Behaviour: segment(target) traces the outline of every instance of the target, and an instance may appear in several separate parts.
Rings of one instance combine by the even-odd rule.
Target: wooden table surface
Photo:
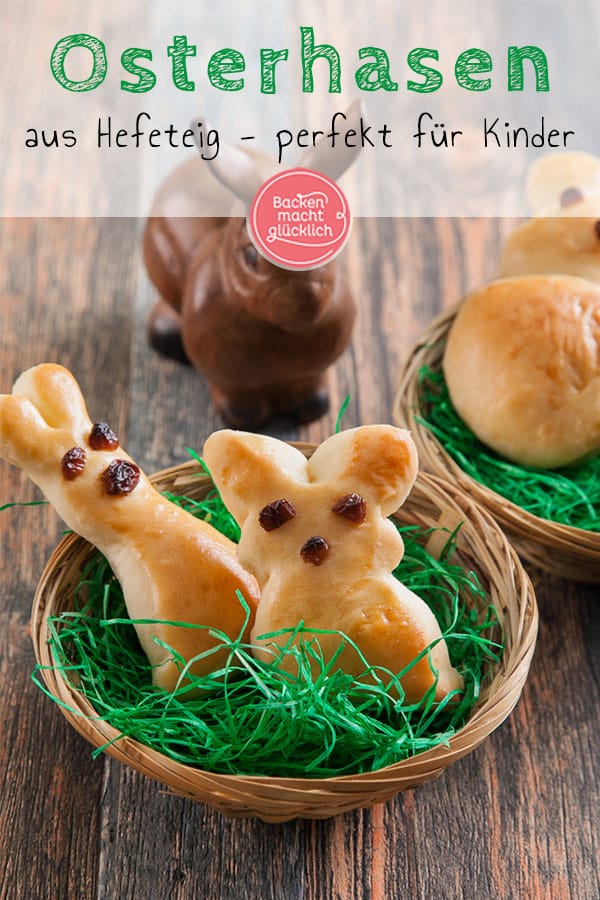
[[[438,781],[373,808],[322,821],[298,821],[273,827],[256,820],[228,820],[207,807],[168,795],[160,786],[107,757],[92,761],[90,747],[68,726],[57,708],[29,679],[35,663],[28,626],[32,596],[43,565],[61,533],[61,524],[49,507],[11,509],[0,514],[0,897],[26,900],[188,898],[324,898],[569,898],[596,900],[600,895],[598,862],[600,613],[598,588],[556,580],[532,570],[541,616],[539,641],[524,696],[508,721],[474,752],[449,768]],[[3,220],[0,224],[0,390],[7,391],[20,370],[41,361],[58,361],[75,371],[94,417],[113,422],[132,455],[150,472],[185,459],[185,446],[199,447],[218,424],[200,375],[157,357],[147,345],[144,327],[153,296],[140,262],[140,222],[132,220]],[[282,437],[319,440],[331,432],[337,411],[346,394],[352,395],[345,426],[389,420],[395,382],[402,362],[421,330],[438,311],[495,273],[501,236],[511,223],[482,220],[388,220],[358,221],[342,262],[349,268],[361,309],[352,344],[331,374],[332,414],[299,432],[277,422],[273,430]],[[23,475],[0,463],[0,502],[31,499],[36,494]]]

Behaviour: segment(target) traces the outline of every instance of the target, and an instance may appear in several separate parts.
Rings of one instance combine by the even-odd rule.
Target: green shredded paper
[[[543,519],[593,532],[600,532],[600,455],[578,465],[555,470],[543,470],[515,464],[499,456],[481,442],[466,425],[453,407],[443,373],[424,365],[419,372],[419,415],[414,417],[439,440],[445,450],[467,475],[528,512]]]
[[[417,526],[397,526],[405,543],[405,556],[394,574],[430,605],[440,623],[452,662],[464,679],[465,689],[434,703],[435,684],[417,705],[405,702],[397,674],[365,665],[365,677],[356,679],[336,668],[336,659],[325,661],[319,647],[319,633],[305,631],[303,624],[275,635],[278,648],[267,661],[255,658],[249,643],[220,634],[217,650],[227,649],[227,663],[208,675],[183,679],[180,687],[171,692],[152,686],[150,665],[139,644],[132,622],[128,617],[121,589],[105,558],[97,552],[84,570],[74,598],[74,609],[49,619],[49,636],[55,669],[90,701],[99,716],[120,732],[182,763],[218,773],[318,778],[373,771],[448,741],[465,722],[501,654],[500,629],[494,606],[488,606],[476,575],[449,561],[456,535],[450,535],[440,559],[433,558],[421,545],[429,533]],[[237,541],[240,530],[215,491],[201,501],[167,495],[170,499]],[[48,692],[38,666],[32,676],[37,685],[57,703],[63,702]],[[350,640],[339,632],[340,652]],[[283,669],[293,655],[292,675]],[[107,745],[93,751],[97,756]]]

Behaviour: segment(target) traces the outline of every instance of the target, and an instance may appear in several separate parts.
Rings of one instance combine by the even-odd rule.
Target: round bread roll
[[[559,217],[533,219],[520,227],[508,237],[502,251],[500,267],[501,277],[531,274],[553,274],[574,275],[600,283],[600,218],[592,216],[573,217],[568,213]],[[576,205],[583,212],[592,201],[584,201]],[[600,213],[600,201],[595,201],[598,208]]]
[[[469,294],[461,307],[450,332],[443,363],[444,373],[452,401],[459,415],[482,441],[501,455],[517,463],[543,468],[554,468],[578,461],[600,450],[600,287],[583,279],[566,276],[531,276],[497,280]]]

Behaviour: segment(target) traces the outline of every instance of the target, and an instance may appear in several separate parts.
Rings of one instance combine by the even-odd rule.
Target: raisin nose
[[[321,536],[312,536],[305,542],[300,551],[300,555],[305,562],[318,566],[327,558],[330,550],[328,542]]]

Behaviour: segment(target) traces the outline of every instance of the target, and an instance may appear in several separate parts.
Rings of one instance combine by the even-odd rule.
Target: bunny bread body
[[[582,278],[562,276],[523,276],[495,281],[471,293],[460,308],[449,335],[443,362],[444,373],[452,401],[459,415],[483,442],[511,461],[542,468],[555,468],[577,461],[600,450],[600,286]]]
[[[570,213],[546,218],[535,218],[520,227],[506,239],[501,255],[500,276],[505,277],[536,274],[579,276],[600,285],[600,199],[597,203],[598,215],[590,215],[585,211],[591,201],[583,201],[578,204],[583,215],[575,217]]]
[[[219,629],[235,639],[244,628],[244,612],[235,592],[240,590],[252,611],[258,600],[257,582],[238,563],[234,544],[214,529],[163,498],[119,445],[116,435],[103,423],[91,423],[79,386],[70,372],[59,365],[44,364],[25,371],[17,380],[10,395],[0,395],[0,457],[23,469],[40,488],[68,527],[98,547],[107,558],[122,586],[129,615],[134,619],[155,619],[198,624],[208,628],[183,628],[159,623],[135,625],[139,640],[152,665],[154,684],[171,690],[178,682],[179,672],[170,652],[155,642],[154,637],[164,642],[187,660],[216,646],[208,627]],[[213,653],[190,667],[196,675],[211,671],[223,661]]]
[[[226,422],[237,427],[256,428],[274,415],[282,414],[304,423],[321,416],[329,408],[325,371],[339,356],[350,341],[356,308],[347,280],[334,261],[311,271],[286,271],[259,255],[248,235],[244,217],[256,192],[276,168],[272,161],[234,146],[221,145],[218,155],[210,163],[196,157],[177,168],[158,191],[144,232],[144,257],[148,273],[161,298],[151,314],[150,329],[152,344],[167,355],[188,360],[207,378],[216,408]],[[356,152],[345,148],[333,152],[320,145],[307,152],[298,164],[338,178],[353,160]],[[348,111],[348,124],[361,121],[359,104]],[[229,215],[204,217],[208,210],[226,210]]]
[[[437,699],[462,686],[461,676],[452,668],[438,623],[426,604],[391,575],[403,555],[403,541],[388,516],[406,499],[417,473],[417,453],[408,432],[386,425],[374,425],[344,431],[325,440],[308,460],[298,450],[273,438],[226,430],[213,433],[204,446],[204,457],[224,501],[242,528],[238,554],[242,563],[255,574],[262,593],[253,630],[253,641],[268,644],[269,639],[262,636],[303,623],[309,629],[341,630],[357,644],[369,664],[399,673],[434,641],[433,649],[401,678],[408,702],[417,702],[435,682]],[[347,646],[339,660],[340,668],[359,677],[366,666],[354,650]],[[339,648],[339,636],[317,636],[326,660]]]

